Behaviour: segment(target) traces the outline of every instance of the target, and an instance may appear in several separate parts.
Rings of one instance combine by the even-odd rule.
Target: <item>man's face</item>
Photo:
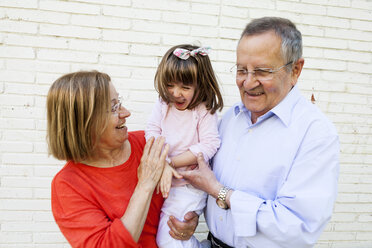
[[[239,89],[242,101],[246,108],[251,111],[253,123],[261,116],[276,106],[287,94],[290,90],[292,86],[296,83],[297,79],[292,76],[292,72],[287,72],[286,68],[282,68],[282,69],[274,73],[272,79],[268,80],[257,80],[254,75],[250,73],[244,78],[240,79],[236,79],[236,83]],[[237,67],[240,69],[245,69],[251,72],[257,69],[260,68],[267,68],[276,69],[288,63],[290,61],[283,61],[280,50],[281,46],[281,39],[273,32],[266,32],[256,35],[243,37],[240,41],[237,48]],[[292,64],[287,66],[292,67]]]

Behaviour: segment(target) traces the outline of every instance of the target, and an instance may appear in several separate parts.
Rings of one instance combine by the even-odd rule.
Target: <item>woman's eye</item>
[[[115,112],[116,110],[116,105],[115,105],[111,107],[111,112]]]

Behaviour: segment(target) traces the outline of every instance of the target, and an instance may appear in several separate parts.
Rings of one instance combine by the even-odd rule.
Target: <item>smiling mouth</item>
[[[125,123],[122,123],[122,124],[116,127],[116,129],[124,129],[122,128],[126,127]]]
[[[249,95],[252,96],[259,96],[265,94],[262,92],[245,92]]]
[[[180,101],[174,100],[174,102],[173,103],[178,106],[180,106],[184,104],[185,104],[186,101]]]

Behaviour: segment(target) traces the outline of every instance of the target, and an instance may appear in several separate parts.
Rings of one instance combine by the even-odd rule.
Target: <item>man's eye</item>
[[[240,75],[244,75],[248,72],[246,70],[242,69],[237,69],[237,74]]]
[[[254,71],[257,76],[267,76],[271,74],[271,71],[270,70],[262,69],[258,69],[254,70]]]

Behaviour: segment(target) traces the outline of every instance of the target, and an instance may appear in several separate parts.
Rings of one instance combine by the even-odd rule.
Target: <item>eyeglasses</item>
[[[117,115],[119,110],[120,110],[121,107],[123,102],[123,97],[119,95],[117,99],[117,103],[111,107],[111,110],[112,114]]]
[[[230,72],[234,73],[235,76],[237,80],[245,80],[250,72],[253,76],[254,76],[256,80],[262,81],[269,80],[273,79],[275,73],[279,71],[289,65],[293,63],[293,61],[291,61],[286,64],[276,69],[268,68],[259,68],[252,70],[254,71],[249,71],[246,69],[240,68],[236,65],[231,68]]]

